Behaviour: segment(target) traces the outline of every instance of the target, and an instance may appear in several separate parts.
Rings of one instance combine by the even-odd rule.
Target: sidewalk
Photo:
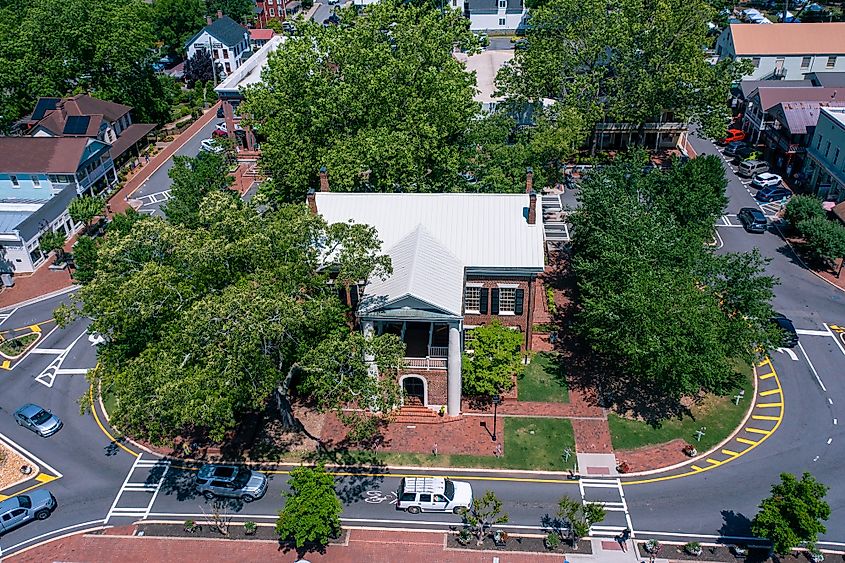
[[[297,561],[296,552],[281,549],[277,542],[265,540],[234,540],[190,538],[186,539],[131,535],[134,529],[130,527],[108,529],[105,534],[78,534],[57,540],[6,559],[7,563],[40,563],[46,561],[72,561],[76,563],[145,563],[149,561],[168,561],[172,563],[204,563],[212,559],[217,563],[241,563],[275,561],[292,563]],[[387,562],[420,563],[446,562],[451,563],[476,563],[496,561],[500,563],[563,563],[564,559],[572,563],[632,563],[638,560],[632,546],[624,553],[614,541],[592,540],[594,554],[533,553],[498,550],[447,549],[443,532],[419,532],[353,529],[349,531],[347,545],[329,545],[324,553],[307,553],[304,558],[311,563],[380,563]]]

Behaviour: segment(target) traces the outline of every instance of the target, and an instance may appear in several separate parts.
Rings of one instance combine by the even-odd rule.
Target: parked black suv
[[[737,215],[738,218],[747,232],[754,233],[762,233],[766,232],[768,224],[767,218],[765,216],[759,209],[747,207],[741,209]]]

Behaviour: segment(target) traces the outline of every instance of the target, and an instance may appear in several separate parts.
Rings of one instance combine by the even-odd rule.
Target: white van
[[[472,489],[470,483],[455,481],[441,477],[408,477],[402,479],[398,493],[397,509],[401,509],[413,514],[424,512],[450,512],[458,513],[463,508],[469,508],[472,502]]]
[[[759,160],[745,160],[740,163],[738,167],[737,174],[744,177],[752,177],[769,171],[769,163]]]

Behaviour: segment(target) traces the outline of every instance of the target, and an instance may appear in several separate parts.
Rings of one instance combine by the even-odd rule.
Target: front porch
[[[409,368],[429,370],[435,369],[443,370],[448,368],[449,333],[450,323],[408,321],[394,322],[385,322],[377,321],[374,327],[376,334],[393,334],[401,338],[406,348],[404,367]]]

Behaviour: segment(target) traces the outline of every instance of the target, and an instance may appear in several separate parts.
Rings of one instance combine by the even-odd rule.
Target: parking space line
[[[757,442],[743,438],[739,437],[741,438],[736,438],[736,441],[747,445],[755,445],[759,442]]]
[[[731,450],[726,449],[722,449],[721,452],[726,455],[731,456],[735,456],[739,455],[739,453]]]
[[[745,430],[747,432],[757,434],[767,434],[770,432],[768,431],[750,427],[746,427]]]
[[[818,383],[822,390],[826,392],[826,388],[819,375],[806,352],[803,346],[799,340],[798,346],[805,358]]]
[[[761,415],[752,415],[751,419],[755,420],[774,421],[780,420],[778,419],[780,418],[775,416]]]
[[[834,340],[839,348],[843,355],[845,355],[845,347],[843,347],[843,343],[841,341],[841,336],[840,338],[841,333],[834,334],[830,326],[823,322],[823,326],[829,331],[833,334]]]
[[[775,402],[777,403],[757,403],[756,406],[758,408],[771,408],[782,407],[784,403],[780,402]]]
[[[706,458],[708,459],[704,460],[713,465],[721,465],[722,461],[718,461],[711,458]]]
[[[759,379],[764,380],[772,377],[775,375],[774,372],[766,374],[762,375],[758,375]]]
[[[691,468],[695,471],[702,471],[702,468],[696,465],[691,465]]]
[[[759,393],[759,396],[763,397],[768,396],[775,394],[781,393],[781,389],[774,389],[772,390],[765,391]]]

